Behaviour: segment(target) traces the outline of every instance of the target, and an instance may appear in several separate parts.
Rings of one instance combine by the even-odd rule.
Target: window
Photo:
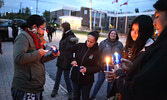
[[[69,15],[69,11],[68,10],[64,10],[63,13],[66,17],[67,16]]]
[[[102,15],[102,19],[105,19],[105,14],[103,13]]]
[[[76,16],[76,11],[72,11],[71,14],[72,16]]]
[[[96,13],[92,12],[92,18],[94,18],[94,14]]]
[[[100,13],[96,13],[96,17],[99,18],[100,18]]]
[[[87,10],[84,10],[84,14],[87,14]]]

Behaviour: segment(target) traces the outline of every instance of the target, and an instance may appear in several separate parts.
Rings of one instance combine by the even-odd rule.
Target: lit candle
[[[119,54],[116,52],[114,53],[115,57],[115,62],[118,63],[119,63],[119,57],[118,59]]]
[[[109,71],[109,64],[110,58],[108,57],[106,57],[106,67],[107,67],[106,71]]]
[[[114,69],[116,70],[120,68],[121,61],[121,57],[119,53],[117,52],[115,52],[113,56],[113,61],[115,66]]]

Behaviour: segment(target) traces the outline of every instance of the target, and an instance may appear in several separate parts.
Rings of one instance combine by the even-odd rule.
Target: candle
[[[76,65],[74,66],[79,68],[79,70],[80,70],[84,68],[80,68],[77,63]],[[82,71],[82,75],[86,75],[83,73]]]
[[[121,62],[121,57],[118,52],[116,52],[114,53],[115,59],[114,63],[115,61],[115,64],[120,64]]]
[[[115,66],[114,69],[117,70],[120,68],[121,61],[121,57],[119,53],[117,52],[116,51],[113,55],[113,62]]]
[[[107,67],[106,71],[109,71],[109,64],[110,58],[108,57],[106,57],[106,67]]]
[[[119,54],[116,52],[114,53],[115,57],[115,62],[118,63],[119,63],[119,57],[118,59]]]

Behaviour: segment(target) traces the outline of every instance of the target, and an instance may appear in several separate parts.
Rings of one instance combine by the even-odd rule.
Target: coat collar
[[[147,47],[154,43],[154,40],[150,38],[146,41],[146,43],[144,47],[141,51],[145,51],[146,47]]]

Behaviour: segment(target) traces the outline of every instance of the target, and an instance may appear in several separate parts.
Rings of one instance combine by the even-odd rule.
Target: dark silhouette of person
[[[12,30],[13,40],[13,44],[16,37],[18,34],[18,25],[16,21],[15,20],[12,26]]]
[[[53,29],[52,29],[51,25],[48,25],[46,30],[48,34],[47,34],[49,42],[52,42],[52,33]]]

